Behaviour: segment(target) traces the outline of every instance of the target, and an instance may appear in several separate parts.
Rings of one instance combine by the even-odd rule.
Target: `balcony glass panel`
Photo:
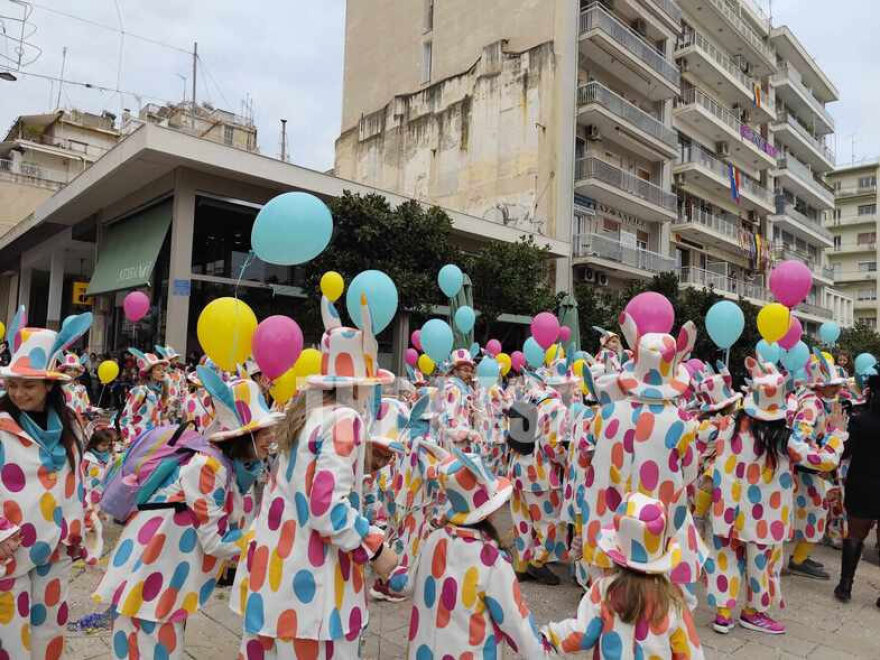
[[[617,238],[612,237],[594,234],[579,234],[574,236],[574,257],[581,257],[593,256],[617,262],[638,269],[654,273],[674,271],[675,267],[675,260],[657,253],[637,248],[623,246]]]
[[[604,107],[617,116],[634,125],[641,130],[673,147],[678,144],[677,133],[652,116],[626,100],[597,81],[594,81],[578,87],[578,105],[582,106],[592,103],[596,103]]]
[[[594,178],[618,189],[673,212],[676,211],[677,197],[658,186],[597,158],[581,158],[576,163],[576,181]]]

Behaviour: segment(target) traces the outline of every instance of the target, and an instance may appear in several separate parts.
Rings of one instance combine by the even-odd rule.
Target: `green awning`
[[[169,199],[106,227],[98,252],[97,264],[87,290],[87,295],[92,296],[149,285],[156,261],[172,219],[172,200]]]

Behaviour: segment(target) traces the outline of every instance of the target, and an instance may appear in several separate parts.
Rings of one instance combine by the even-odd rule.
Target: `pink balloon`
[[[275,380],[289,370],[294,364],[302,352],[303,346],[303,334],[297,323],[291,318],[280,315],[276,315],[267,318],[259,324],[253,336],[252,345],[253,356],[263,374],[271,380]]]
[[[148,312],[150,307],[150,299],[146,294],[140,291],[132,291],[124,297],[123,305],[125,316],[130,322],[137,322],[143,318]]]
[[[795,317],[791,315],[791,321],[789,330],[785,336],[777,342],[779,346],[786,350],[792,349],[801,340],[803,333],[802,323]]]
[[[502,350],[502,346],[500,342],[496,339],[492,339],[487,342],[486,346],[486,350],[489,355],[493,357],[497,356]]]
[[[771,291],[779,302],[788,307],[792,308],[803,302],[810,293],[813,282],[813,276],[808,266],[801,262],[793,260],[788,260],[779,264],[772,270],[769,282]]]
[[[526,363],[526,359],[524,355],[521,351],[516,351],[511,354],[511,363],[512,367],[515,371],[520,372]]]
[[[418,351],[413,348],[408,348],[406,351],[406,363],[411,367],[415,368],[417,365],[419,356]]]
[[[635,321],[640,334],[658,333],[667,334],[671,331],[674,323],[674,310],[672,305],[666,297],[656,292],[645,292],[634,297],[627,305],[625,310]]]
[[[705,368],[705,364],[701,360],[694,358],[692,358],[685,363],[685,366],[688,372],[691,377],[696,373],[701,371]]]
[[[420,339],[420,330],[414,330],[411,335],[411,343],[418,351],[422,351],[422,347]]]
[[[571,338],[571,329],[567,326],[561,326],[559,333],[559,341],[564,344],[564,343],[568,343]]]
[[[556,317],[550,312],[542,312],[535,316],[531,323],[531,328],[532,336],[540,346],[546,350],[557,341],[560,331],[559,323]]]

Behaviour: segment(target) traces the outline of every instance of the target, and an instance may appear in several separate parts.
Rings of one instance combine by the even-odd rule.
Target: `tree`
[[[872,328],[864,322],[860,321],[852,328],[844,329],[838,342],[839,349],[844,351],[849,354],[853,361],[860,353],[871,353],[876,357],[880,358],[880,335]],[[849,370],[851,373],[853,368],[851,364]]]

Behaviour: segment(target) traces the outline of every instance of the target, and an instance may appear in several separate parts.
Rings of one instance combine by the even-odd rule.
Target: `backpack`
[[[143,432],[135,438],[125,454],[109,469],[104,481],[104,488],[100,504],[101,509],[122,525],[137,510],[169,509],[184,510],[187,506],[182,502],[167,503],[161,502],[151,503],[150,499],[175,473],[178,468],[186,463],[196,454],[204,454],[215,458],[227,467],[227,476],[233,474],[230,463],[221,450],[195,431],[189,428],[192,422],[188,422],[179,426],[160,426]]]

